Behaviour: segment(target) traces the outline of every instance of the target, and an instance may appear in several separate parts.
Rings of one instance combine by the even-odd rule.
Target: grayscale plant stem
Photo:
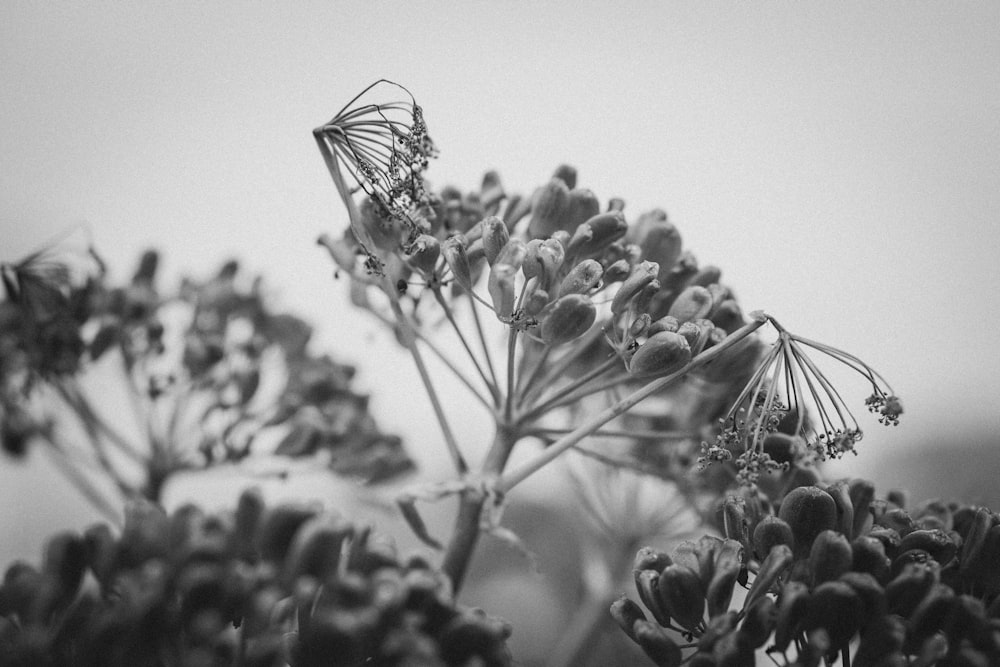
[[[761,315],[731,334],[721,342],[700,354],[679,370],[666,376],[652,381],[585,422],[581,426],[555,442],[522,466],[497,480],[495,490],[501,496],[507,493],[518,484],[604,425],[624,413],[649,396],[682,378],[693,370],[717,358],[740,341],[764,325],[768,320],[766,316]]]

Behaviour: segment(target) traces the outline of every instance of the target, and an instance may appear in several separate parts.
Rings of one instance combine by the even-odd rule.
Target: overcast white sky
[[[114,273],[125,277],[143,247],[162,248],[169,272],[205,273],[231,255],[264,274],[277,299],[316,322],[322,344],[359,364],[382,423],[419,446],[437,448],[437,428],[414,417],[427,411],[406,361],[370,323],[350,311],[314,238],[346,223],[310,133],[368,83],[383,76],[404,83],[420,101],[441,156],[428,173],[433,183],[474,187],[485,169],[499,169],[510,191],[530,191],[564,161],[578,166],[581,184],[603,197],[622,196],[632,216],[656,205],[665,208],[701,261],[718,265],[747,310],[767,309],[794,331],[854,352],[877,367],[894,385],[907,407],[904,424],[892,432],[872,428],[862,447],[863,468],[877,471],[878,450],[930,439],[944,442],[969,429],[999,432],[1000,358],[992,331],[1000,322],[996,263],[1000,235],[1000,3],[684,3],[375,2],[353,1],[304,3],[1,3],[0,19],[0,260],[14,260],[71,223],[88,222]],[[37,518],[8,499],[0,504],[0,526],[18,529]],[[4,470],[2,497],[36,490],[38,479]],[[39,497],[38,511],[70,523],[84,510]],[[454,410],[461,437],[482,439],[477,416]]]

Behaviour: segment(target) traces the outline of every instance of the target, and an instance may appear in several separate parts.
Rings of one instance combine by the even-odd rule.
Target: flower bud
[[[853,535],[857,536],[865,533],[871,526],[873,519],[870,509],[871,502],[874,498],[875,490],[874,484],[869,480],[857,478],[850,480],[848,488],[854,512]]]
[[[685,322],[678,328],[677,333],[685,338],[688,342],[693,356],[699,354],[708,344],[715,327],[709,320],[703,319],[697,320]]]
[[[774,643],[776,650],[783,652],[787,649],[792,639],[799,634],[804,613],[809,605],[809,588],[804,584],[797,581],[789,581],[784,585],[778,598],[778,610],[774,638]]]
[[[750,588],[746,598],[746,605],[750,606],[758,599],[766,596],[784,573],[792,565],[792,552],[789,546],[782,544],[775,544],[761,563],[754,581]]]
[[[675,619],[681,627],[692,631],[703,619],[706,604],[703,587],[698,573],[683,565],[674,564],[664,569],[660,576],[658,587],[661,603],[671,618]]]
[[[758,558],[766,558],[776,545],[785,545],[790,549],[794,547],[794,540],[791,527],[787,522],[775,516],[765,516],[756,526],[753,533],[753,547]]]
[[[634,627],[635,640],[654,663],[659,667],[679,667],[682,663],[682,653],[679,647],[664,629],[648,621],[640,620],[635,622]]]
[[[826,486],[824,489],[834,500],[837,511],[837,524],[835,529],[844,535],[849,539],[853,538],[854,512],[853,505],[850,497],[848,485],[847,481],[840,481]]]
[[[836,505],[831,496],[817,486],[802,486],[794,489],[786,495],[782,502],[778,516],[790,526],[795,541],[794,550],[797,559],[808,556],[815,537],[825,530],[833,530],[837,522]]]
[[[585,294],[594,288],[600,281],[603,274],[603,268],[600,263],[592,259],[585,259],[574,266],[563,280],[558,291],[558,295]]]
[[[721,269],[715,266],[710,265],[705,267],[700,268],[696,274],[690,279],[690,284],[707,287],[714,284],[718,284],[721,279]]]
[[[258,528],[256,538],[257,548],[263,559],[279,564],[283,562],[300,527],[315,515],[314,511],[308,508],[290,505],[285,505],[270,509],[262,519]]]
[[[565,250],[563,246],[558,240],[550,238],[545,240],[536,239],[528,243],[526,247],[526,253],[522,268],[526,278],[537,278],[542,289],[550,290],[552,286],[565,257]]]
[[[327,514],[314,516],[303,523],[296,532],[289,548],[284,567],[284,580],[289,585],[303,575],[311,576],[320,581],[325,581],[328,576],[336,573],[340,562],[342,544],[353,532],[353,526],[339,517]]]
[[[472,291],[471,267],[464,238],[460,234],[447,238],[441,246],[441,253],[444,257],[457,283],[468,292]]]
[[[84,538],[75,532],[65,531],[57,534],[50,538],[46,545],[44,554],[42,572],[52,578],[56,584],[56,594],[60,600],[67,602],[74,598],[83,580],[87,565],[87,548]]]
[[[560,228],[572,232],[584,223],[600,213],[600,204],[594,193],[587,189],[574,188],[569,191],[566,207],[561,221]]]
[[[510,239],[509,232],[507,227],[503,220],[496,216],[490,216],[482,221],[482,237],[485,255],[488,263],[492,266],[497,260],[501,252]]]
[[[560,229],[560,223],[568,203],[569,195],[569,189],[564,181],[558,178],[553,178],[544,186],[535,191],[532,199],[531,216],[528,229],[529,236],[533,239],[538,238],[548,238],[554,232]]]
[[[746,614],[739,631],[740,640],[750,648],[757,649],[764,645],[774,629],[777,619],[777,608],[773,599],[767,596],[756,599],[754,603],[746,605]]]
[[[634,298],[648,285],[655,280],[660,267],[654,262],[644,261],[637,265],[615,294],[611,307],[612,314],[618,317],[628,306],[630,301]]]
[[[887,613],[887,604],[884,589],[871,574],[853,571],[842,574],[838,580],[850,586],[858,596],[862,603],[862,613],[859,624],[863,629],[876,619]]]
[[[618,624],[621,628],[633,641],[637,641],[633,628],[637,621],[646,621],[647,619],[639,606],[633,601],[622,595],[611,604],[610,611],[612,617]]]
[[[679,328],[679,324],[675,318],[669,316],[665,316],[651,323],[649,328],[647,334],[651,336],[662,331],[677,332]]]
[[[958,546],[945,531],[938,529],[932,530],[915,530],[902,537],[899,549],[901,553],[913,549],[920,549],[925,551],[935,560],[946,566],[957,554]]]
[[[867,535],[862,535],[854,540],[851,545],[852,551],[852,570],[859,573],[868,573],[881,583],[886,583],[889,578],[891,561],[887,556],[882,542],[875,538]]]
[[[657,550],[647,546],[639,549],[635,557],[633,565],[634,569],[639,571],[644,570],[655,570],[658,574],[666,567],[672,564],[673,562],[669,555],[664,552]]]
[[[871,625],[867,626],[862,634],[858,648],[852,660],[852,664],[861,665],[897,664],[906,665],[905,660],[892,662],[890,658],[894,654],[898,655],[903,646],[906,630],[903,620],[896,616],[882,615],[874,619]]]
[[[810,552],[809,559],[814,585],[833,580],[850,570],[853,557],[850,543],[845,536],[834,530],[824,530],[814,540]]]
[[[627,259],[619,259],[614,262],[605,269],[604,276],[604,280],[606,284],[610,284],[623,281],[627,279],[630,273],[631,268]]]
[[[691,351],[687,340],[683,337],[676,333],[664,331],[649,337],[638,349],[629,362],[629,373],[634,377],[647,377],[659,375],[666,375],[682,368],[691,360]]]
[[[436,264],[441,252],[440,242],[434,237],[429,235],[424,234],[417,237],[409,248],[408,261],[413,268],[425,276],[432,274],[436,268]]]
[[[551,345],[557,345],[574,339],[584,334],[593,324],[596,318],[596,308],[589,298],[581,294],[570,294],[560,297],[546,308],[542,315],[541,332],[542,340]]]
[[[660,573],[652,569],[634,570],[634,579],[639,596],[644,605],[648,608],[658,623],[666,628],[670,623],[669,611],[662,605],[662,599],[658,590]]]
[[[899,508],[891,508],[875,518],[875,523],[882,526],[891,528],[896,530],[902,537],[916,529],[915,523],[906,510]]]
[[[729,495],[723,501],[720,509],[722,529],[723,534],[729,539],[739,541],[745,548],[749,548],[750,542],[745,508],[746,504],[744,499],[737,496]]]
[[[539,315],[549,303],[549,297],[548,292],[543,289],[534,289],[529,292],[525,299],[523,309],[525,314],[530,317],[535,317]]]
[[[859,629],[858,622],[863,610],[862,602],[857,594],[848,584],[837,581],[828,581],[819,585],[813,590],[802,625],[806,632],[819,628],[825,630],[829,637],[830,651],[841,650]]]
[[[505,197],[505,194],[499,174],[494,170],[490,170],[485,173],[482,180],[480,188],[480,196],[483,206],[488,210],[498,205],[501,200]]]
[[[576,228],[567,247],[567,254],[576,257],[589,257],[595,255],[625,235],[628,225],[623,215],[619,212],[607,212],[593,217]]]
[[[923,644],[927,640],[944,628],[952,613],[956,596],[951,587],[941,584],[935,584],[909,617],[909,630],[904,647],[904,652],[915,653]]]
[[[576,168],[570,165],[563,164],[557,167],[552,177],[562,182],[570,190],[576,188],[577,180],[577,172]]]
[[[689,286],[679,295],[670,308],[667,314],[675,317],[681,323],[692,320],[705,318],[709,313],[712,307],[712,296],[708,289],[698,286]]]
[[[641,215],[634,225],[634,234],[630,235],[635,242],[640,246],[643,258],[657,263],[661,269],[658,278],[664,284],[670,272],[680,257],[682,246],[680,234],[672,223],[668,222],[667,215],[664,211],[658,209]]]
[[[709,617],[711,618],[723,613],[728,609],[738,577],[743,566],[742,562],[743,548],[739,542],[729,539],[723,545],[719,551],[715,564],[713,575],[707,587],[706,598]]]
[[[905,618],[909,616],[919,603],[939,580],[939,570],[925,563],[913,562],[906,565],[899,574],[886,585],[885,589],[889,612]]]

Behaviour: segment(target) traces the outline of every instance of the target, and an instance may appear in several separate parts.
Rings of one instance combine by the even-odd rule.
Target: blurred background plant
[[[316,463],[317,455],[336,473],[366,483],[381,482],[413,469],[399,437],[381,433],[368,410],[368,398],[352,389],[353,367],[308,350],[312,328],[302,319],[268,305],[260,278],[247,278],[231,260],[207,280],[186,279],[166,292],[157,284],[158,253],[145,252],[129,282],[112,284],[96,251],[75,233],[16,264],[3,265],[6,297],[0,304],[0,434],[7,464],[15,464],[33,445],[45,449],[64,475],[109,519],[120,522],[123,502],[140,496],[159,503],[166,485],[174,474],[242,463],[255,452]],[[287,475],[290,464],[279,464],[268,474]]]

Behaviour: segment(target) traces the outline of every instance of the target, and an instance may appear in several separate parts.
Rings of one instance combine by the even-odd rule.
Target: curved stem
[[[617,356],[612,356],[580,377],[560,388],[543,402],[532,407],[522,418],[526,421],[530,421],[550,410],[561,405],[575,402],[581,398],[606,388],[606,386],[602,385],[584,392],[575,392],[580,388],[584,387],[587,383],[614,368],[618,363]]]

